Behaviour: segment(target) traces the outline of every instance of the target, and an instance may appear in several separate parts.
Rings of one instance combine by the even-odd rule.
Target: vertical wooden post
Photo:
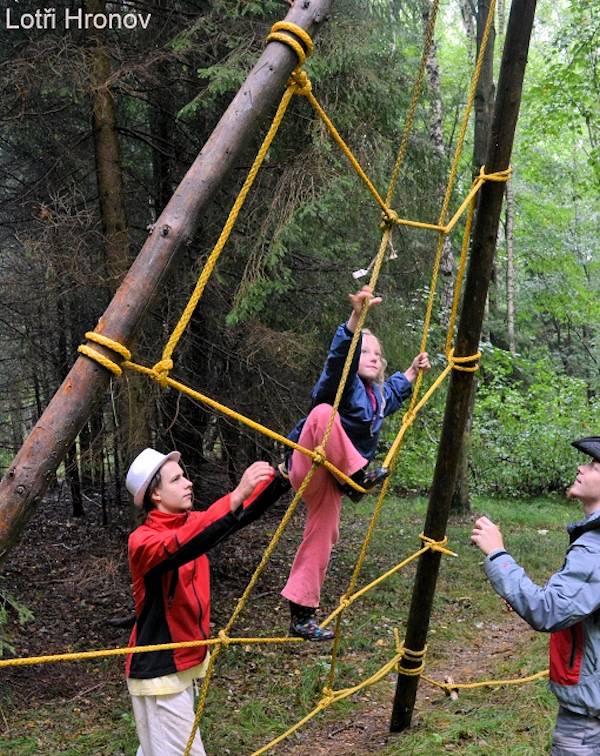
[[[536,0],[513,0],[505,42],[485,169],[488,174],[505,170],[509,167],[536,4]],[[482,187],[472,235],[471,253],[466,280],[462,311],[458,328],[455,351],[458,358],[477,354],[483,321],[486,299],[491,275],[505,183],[488,182]],[[432,483],[424,532],[425,536],[439,543],[445,536],[473,380],[473,373],[455,370],[451,377],[436,466]],[[405,648],[417,654],[425,649],[441,556],[440,552],[428,550],[420,557],[414,586],[405,639]],[[401,664],[406,671],[399,673],[390,726],[393,733],[410,727],[419,678],[410,674],[410,670],[418,668],[419,662],[408,655]]]
[[[282,96],[286,82],[298,61],[296,53],[285,43],[273,41],[268,45],[175,192],[97,326],[95,331],[127,347],[131,343],[153,298],[166,278],[176,267],[185,246],[191,242],[204,211],[262,123]],[[0,565],[31,517],[66,453],[109,384],[110,372],[82,355],[76,362],[0,482]],[[313,35],[328,16],[335,0],[297,0],[285,18]],[[116,362],[120,362],[120,357],[107,353]],[[100,352],[102,347],[93,345]]]

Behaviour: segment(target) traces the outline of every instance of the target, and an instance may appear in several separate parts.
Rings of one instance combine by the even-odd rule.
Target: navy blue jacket
[[[339,414],[343,428],[360,454],[371,461],[376,453],[379,433],[384,418],[400,409],[403,403],[412,394],[412,385],[402,372],[396,372],[383,383],[383,395],[378,384],[373,383],[371,387],[376,399],[377,409],[374,409],[365,384],[357,373],[361,350],[361,336],[354,355],[349,375],[339,407]],[[333,404],[353,336],[344,323],[336,329],[322,373],[311,394],[312,402],[311,408],[319,404]],[[295,427],[288,437],[292,441],[297,442],[306,418],[303,418]]]

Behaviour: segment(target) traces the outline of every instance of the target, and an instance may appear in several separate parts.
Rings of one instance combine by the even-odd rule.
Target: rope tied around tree
[[[312,54],[314,48],[314,44],[310,36],[306,30],[299,26],[291,22],[285,21],[279,21],[273,25],[269,34],[266,39],[267,44],[273,41],[277,41],[288,45],[296,52],[298,59],[298,68],[305,64],[306,58]]]
[[[427,651],[427,644],[422,650],[418,651],[411,650],[405,647],[404,643],[400,643],[401,651],[400,649],[401,657],[396,668],[399,674],[403,674],[407,676],[421,676],[425,668],[425,658]],[[407,667],[402,664],[403,659],[414,664],[413,666]]]
[[[116,341],[94,331],[90,331],[84,334],[86,339],[113,351],[121,356],[126,364],[131,360],[131,351],[123,345]],[[78,352],[97,362],[119,379],[122,374],[122,367],[102,353],[86,344],[83,344],[78,347]]]
[[[446,548],[448,541],[448,537],[444,536],[443,540],[437,541],[427,536],[423,533],[419,534],[419,538],[426,546],[430,550],[439,552],[449,556],[458,557],[458,554]]]
[[[481,351],[478,350],[474,355],[460,357],[454,356],[454,350],[452,349],[448,356],[449,365],[453,370],[465,372],[477,372],[479,369],[479,365],[477,361],[481,358]],[[474,362],[477,364],[471,365],[467,364]]]

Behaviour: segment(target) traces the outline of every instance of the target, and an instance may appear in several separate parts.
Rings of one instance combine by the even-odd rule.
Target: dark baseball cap
[[[572,442],[572,446],[578,450],[590,456],[596,460],[600,461],[600,436],[588,436]]]

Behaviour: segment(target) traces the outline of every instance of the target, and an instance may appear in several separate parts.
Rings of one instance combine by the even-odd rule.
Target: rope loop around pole
[[[479,174],[479,178],[483,181],[502,182],[507,182],[510,180],[512,172],[512,167],[510,166],[504,170],[489,174],[485,174],[485,166],[481,166]]]
[[[277,41],[286,44],[292,48],[298,57],[299,66],[303,65],[307,57],[312,54],[314,45],[310,36],[303,28],[293,23],[284,21],[279,21],[273,25],[269,34],[266,39],[267,43]]]
[[[454,349],[451,349],[448,354],[448,361],[454,370],[465,372],[475,372],[479,370],[479,361],[482,355],[480,351],[478,351],[473,355],[458,357],[454,356]],[[477,363],[471,366],[467,363]]]
[[[401,649],[402,657],[397,665],[397,670],[399,674],[411,677],[416,677],[421,675],[425,668],[425,658],[427,651],[427,645],[420,651],[414,651],[407,648],[401,643]],[[403,660],[406,660],[414,663],[418,666],[408,668],[402,665]]]
[[[122,375],[122,370],[120,366],[108,357],[102,354],[92,347],[82,343],[78,348],[78,352],[95,361],[106,369],[118,378]],[[131,360],[131,353],[129,349],[115,340],[93,331],[85,332],[86,339],[105,347],[117,353],[126,361]]]
[[[419,536],[420,540],[432,551],[438,551],[449,556],[457,557],[458,555],[445,547],[448,541],[448,537],[446,536],[440,541],[435,541],[434,539],[427,537],[423,532]]]

